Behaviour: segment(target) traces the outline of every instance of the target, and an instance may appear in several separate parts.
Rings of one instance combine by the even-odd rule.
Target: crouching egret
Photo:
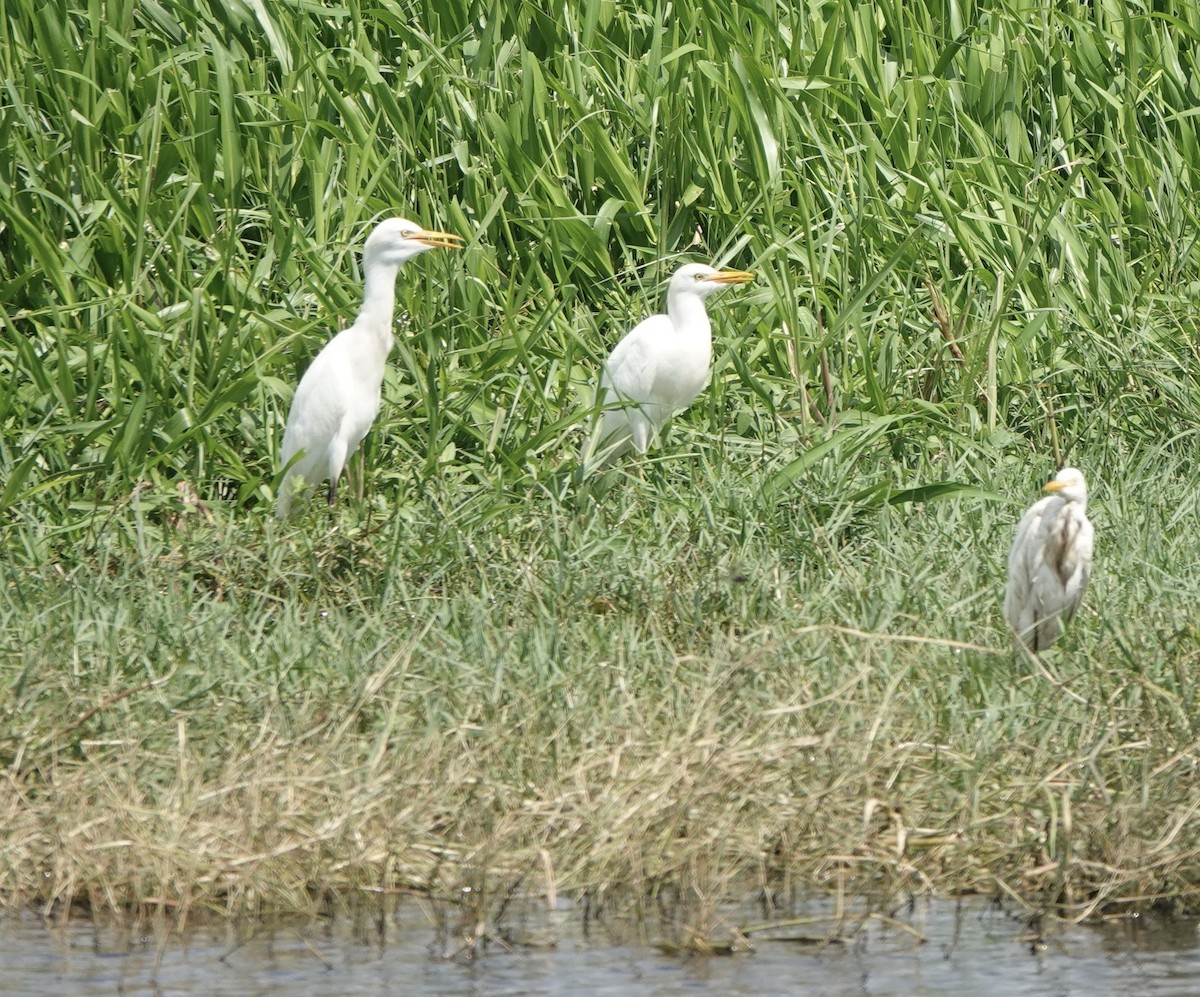
[[[584,468],[599,467],[632,449],[644,454],[655,434],[675,411],[689,407],[709,379],[712,354],[711,325],[703,299],[727,286],[754,281],[753,273],[719,269],[696,263],[681,266],[669,280],[666,314],[655,315],[640,322],[620,340],[606,361],[597,395],[605,410],[585,449]]]
[[[395,280],[400,266],[413,256],[434,248],[462,249],[462,238],[452,234],[429,230],[402,218],[392,218],[379,223],[366,240],[363,251],[364,299],[354,324],[329,340],[302,376],[291,404],[281,450],[281,466],[288,469],[278,492],[276,512],[281,519],[288,517],[295,494],[328,479],[328,502],[333,505],[340,473],[378,415],[386,360],[393,344],[392,327],[395,302]]]
[[[1006,617],[1018,640],[1034,653],[1045,650],[1056,640],[1081,603],[1091,573],[1094,531],[1086,515],[1087,487],[1084,475],[1076,468],[1064,468],[1044,488],[1051,494],[1034,503],[1021,518],[1009,555],[1007,587],[1004,606]]]

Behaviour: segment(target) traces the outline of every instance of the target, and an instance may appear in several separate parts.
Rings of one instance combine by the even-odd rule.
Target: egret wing
[[[282,447],[282,458],[285,464],[300,450],[306,451],[302,464],[318,461],[340,425],[345,408],[343,396],[345,392],[339,372],[343,365],[344,340],[339,336],[330,341],[316,356],[303,375],[293,397]]]
[[[1062,616],[1065,600],[1065,587],[1060,577],[1058,564],[1064,504],[1058,496],[1048,496],[1031,506],[1019,527],[1010,558],[1010,598],[1006,598],[1006,615],[1023,642],[1036,653],[1047,648],[1058,638],[1062,628]]]
[[[597,400],[604,408],[603,414],[587,445],[584,461],[587,466],[603,466],[632,448],[641,453],[646,451],[656,424],[657,407],[654,403],[654,388],[657,375],[659,345],[663,336],[671,333],[670,319],[659,314],[643,321],[623,337],[606,360],[597,394]]]
[[[622,398],[643,402],[651,401],[657,372],[657,353],[656,346],[673,333],[670,321],[665,315],[655,315],[639,323],[614,348],[606,363],[602,384]]]
[[[1093,535],[1091,525],[1084,514],[1073,504],[1064,504],[1057,512],[1048,528],[1042,569],[1037,578],[1038,589],[1046,612],[1061,616],[1064,621],[1069,620],[1080,604],[1090,576]]]
[[[1044,540],[1043,516],[1046,510],[1047,500],[1043,499],[1031,506],[1022,517],[1009,553],[1007,585],[1005,599],[1005,614],[1011,625],[1019,634],[1025,632],[1036,623],[1036,605],[1033,599],[1033,580],[1036,574]]]

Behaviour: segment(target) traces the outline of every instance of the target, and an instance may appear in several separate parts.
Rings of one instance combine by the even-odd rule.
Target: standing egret
[[[413,256],[433,248],[462,249],[462,239],[454,234],[424,229],[409,220],[394,218],[380,222],[367,239],[363,248],[364,301],[354,323],[328,341],[302,376],[292,401],[281,449],[281,466],[288,469],[278,491],[276,511],[280,519],[288,517],[295,494],[328,479],[328,502],[333,505],[340,473],[378,415],[386,359],[393,344],[392,326],[395,302],[395,280],[400,266]]]
[[[1094,531],[1086,515],[1087,487],[1084,475],[1076,468],[1064,468],[1043,489],[1051,494],[1034,503],[1021,518],[1009,555],[1008,578],[1004,608],[1007,619],[1018,640],[1034,653],[1045,650],[1056,640],[1081,603],[1091,573]]]
[[[645,454],[652,438],[673,413],[690,405],[708,382],[712,355],[711,325],[703,299],[730,285],[754,281],[752,272],[721,270],[695,262],[678,268],[668,285],[666,314],[653,315],[638,324],[620,340],[607,359],[597,395],[605,410],[585,449],[584,468],[599,467],[632,449]]]

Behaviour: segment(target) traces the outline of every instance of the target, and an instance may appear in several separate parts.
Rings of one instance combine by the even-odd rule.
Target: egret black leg
[[[328,487],[327,498],[329,507],[336,504],[337,483],[335,479],[331,479]]]

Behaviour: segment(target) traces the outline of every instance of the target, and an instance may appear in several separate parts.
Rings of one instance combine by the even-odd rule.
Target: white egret
[[[276,510],[280,519],[288,517],[295,494],[328,479],[328,502],[333,505],[340,473],[378,415],[386,360],[393,344],[392,326],[395,302],[395,279],[401,265],[415,255],[433,248],[462,248],[462,239],[453,234],[425,229],[406,219],[392,218],[379,223],[366,240],[363,251],[364,299],[354,324],[334,336],[317,355],[300,380],[291,405],[281,449],[281,466],[288,468],[278,492]]]
[[[1044,488],[1051,494],[1034,503],[1021,518],[1009,555],[1008,576],[1004,607],[1006,616],[1018,640],[1034,653],[1045,650],[1056,640],[1081,603],[1091,573],[1094,531],[1086,515],[1087,487],[1084,475],[1076,468],[1063,468]]]
[[[645,454],[654,435],[674,412],[688,407],[700,393],[709,379],[712,354],[711,325],[703,299],[727,286],[754,281],[752,272],[716,269],[708,265],[692,263],[678,268],[668,284],[666,313],[645,318],[621,339],[606,361],[597,395],[605,410],[585,449],[584,468],[600,467],[631,449]]]

